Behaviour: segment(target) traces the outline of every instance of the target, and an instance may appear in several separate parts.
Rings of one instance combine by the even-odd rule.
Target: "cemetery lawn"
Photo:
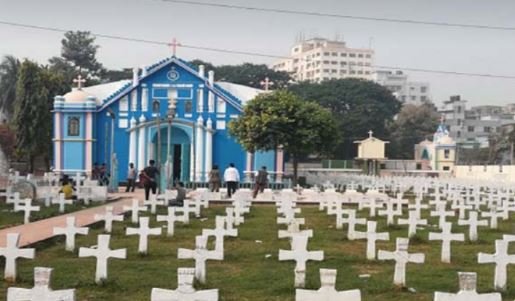
[[[30,220],[31,222],[52,217],[77,211],[97,206],[105,205],[105,203],[97,202],[91,202],[89,206],[84,205],[82,202],[71,205],[66,205],[65,209],[65,213],[59,213],[59,205],[55,204],[48,207],[44,207],[44,201],[39,201],[37,202],[32,202],[32,205],[36,206],[40,206],[40,211],[35,211],[31,212],[31,216]],[[5,198],[0,198],[0,229],[11,227],[23,224],[24,218],[24,211],[15,212],[13,211],[14,205],[5,203]]]
[[[409,253],[421,252],[426,254],[425,264],[409,264],[407,268],[407,288],[413,288],[416,292],[393,286],[394,261],[367,261],[365,257],[366,240],[348,241],[345,237],[346,225],[343,230],[334,229],[335,217],[320,211],[314,206],[303,206],[301,216],[306,218],[306,228],[314,230],[314,236],[308,243],[308,250],[325,250],[325,261],[307,263],[306,289],[316,289],[320,287],[319,268],[338,269],[336,290],[361,289],[363,301],[432,301],[434,291],[458,292],[458,271],[478,272],[478,292],[493,292],[494,264],[477,264],[477,252],[494,253],[494,239],[500,239],[502,234],[513,233],[513,222],[501,221],[499,230],[479,228],[479,243],[452,242],[452,264],[440,263],[441,241],[427,242],[428,230],[421,231],[411,240]],[[130,217],[123,223],[114,223],[110,249],[128,248],[127,260],[111,259],[108,268],[109,280],[98,287],[94,282],[95,258],[78,258],[76,253],[64,252],[64,237],[55,238],[37,245],[36,260],[18,260],[18,280],[15,287],[33,287],[33,268],[37,266],[54,268],[52,283],[52,289],[77,288],[77,301],[97,301],[106,300],[129,301],[149,301],[152,287],[173,289],[177,288],[177,267],[194,267],[194,260],[177,260],[177,248],[194,248],[194,237],[200,234],[203,228],[214,228],[215,215],[224,215],[225,206],[213,205],[202,213],[207,220],[192,219],[190,225],[176,224],[175,237],[157,236],[149,237],[149,256],[137,255],[138,236],[125,236],[125,227],[130,226]],[[288,240],[277,239],[276,208],[271,205],[259,205],[253,207],[244,224],[239,227],[239,237],[225,239],[225,261],[207,261],[207,285],[196,285],[198,289],[219,288],[221,301],[295,301],[293,261],[278,262],[278,249],[290,249]],[[390,231],[390,242],[377,241],[377,250],[395,250],[395,238],[407,236],[407,226],[386,227],[384,217],[379,217],[378,231]],[[102,233],[103,223],[97,223],[88,236],[77,236],[77,247],[96,245],[97,235]],[[503,300],[513,300],[515,296],[515,266],[509,266],[508,271],[508,290],[503,295]],[[466,227],[453,226],[453,232],[469,233]],[[6,296],[7,283],[0,284],[0,296]],[[151,227],[159,225],[152,216]],[[363,210],[359,216],[368,216],[368,210]],[[365,231],[365,226],[358,225],[356,230]],[[430,223],[437,224],[437,218],[430,218]],[[359,278],[364,274],[368,274],[371,278]],[[515,254],[515,248],[511,245],[510,252]],[[5,263],[0,258],[0,268]],[[432,227],[432,232],[441,232]],[[163,207],[160,214],[166,214]],[[210,239],[210,248],[214,244]]]

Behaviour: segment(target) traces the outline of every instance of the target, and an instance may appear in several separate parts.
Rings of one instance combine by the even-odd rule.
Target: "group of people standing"
[[[148,166],[144,168],[144,170],[139,173],[139,181],[145,190],[145,200],[148,200],[150,192],[156,194],[158,182],[159,170],[155,165],[155,160],[150,160]],[[226,184],[227,188],[227,195],[230,199],[238,188],[240,180],[240,173],[232,162],[228,166],[225,170],[223,176],[223,180]],[[253,197],[256,198],[258,193],[262,193],[268,185],[268,175],[269,175],[265,166],[255,173],[255,183],[253,193]],[[211,192],[219,192],[220,188],[222,185],[222,177],[218,166],[214,165],[208,176],[209,187]],[[126,192],[134,192],[138,176],[138,173],[133,163],[130,163],[128,173]],[[184,190],[184,183],[177,183],[176,188],[178,190]]]
[[[230,163],[228,167],[225,169],[223,177],[225,183],[227,187],[227,195],[230,199],[238,188],[240,180],[240,174],[233,163]],[[268,174],[267,170],[264,165],[260,170],[256,172],[255,177],[255,183],[253,193],[253,197],[256,198],[258,193],[262,193],[268,184]],[[219,168],[216,164],[209,173],[208,179],[209,187],[211,192],[219,192],[222,183],[222,179]]]

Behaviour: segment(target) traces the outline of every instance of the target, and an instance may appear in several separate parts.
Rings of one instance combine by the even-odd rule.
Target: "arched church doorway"
[[[159,143],[157,130],[154,134],[152,139],[153,149],[153,154],[154,158],[158,158],[158,151],[160,156],[161,164],[163,167],[167,163],[171,162],[171,178],[173,182],[178,181],[188,181],[190,177],[191,147],[191,140],[186,131],[176,126],[172,125],[171,130],[170,150],[168,150],[168,125],[164,124],[161,128],[160,133],[160,146]],[[163,177],[167,171],[163,168]],[[167,156],[168,152],[170,155],[169,159]]]

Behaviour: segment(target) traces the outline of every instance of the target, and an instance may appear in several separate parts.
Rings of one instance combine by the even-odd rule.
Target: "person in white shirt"
[[[227,186],[228,197],[231,198],[233,193],[237,190],[239,181],[240,181],[240,176],[238,171],[233,163],[230,163],[228,168],[225,170],[224,175],[224,181],[226,182]]]

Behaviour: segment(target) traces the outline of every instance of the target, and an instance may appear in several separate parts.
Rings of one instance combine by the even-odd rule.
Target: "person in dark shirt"
[[[177,196],[176,198],[169,201],[169,206],[180,206],[180,207],[184,206],[184,201],[186,198],[186,190],[184,187],[184,183],[180,182],[176,185],[177,192]]]
[[[155,167],[155,163],[154,159],[149,161],[149,166],[145,167],[142,173],[141,174],[141,181],[143,181],[143,184],[145,192],[145,200],[149,200],[149,193],[151,189],[153,194],[156,194],[157,186],[157,179],[159,175],[159,170]]]

